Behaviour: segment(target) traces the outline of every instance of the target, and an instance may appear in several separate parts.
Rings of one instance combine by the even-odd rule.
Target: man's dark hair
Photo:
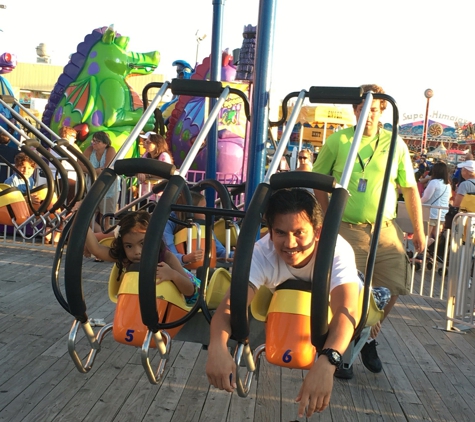
[[[278,190],[270,197],[265,214],[265,218],[269,230],[272,230],[275,221],[276,215],[287,214],[291,214],[305,212],[310,222],[315,230],[323,225],[323,215],[321,207],[314,195],[305,189],[297,188],[292,188],[290,189],[282,189]]]

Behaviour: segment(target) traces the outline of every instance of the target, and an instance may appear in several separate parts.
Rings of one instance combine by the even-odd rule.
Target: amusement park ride
[[[148,73],[158,65],[158,51],[139,55],[127,51],[128,38],[117,34],[112,27],[95,30],[82,42],[59,78],[41,121],[32,126],[18,111],[22,106],[8,92],[1,95],[6,129],[1,129],[20,150],[35,160],[47,178],[46,198],[38,209],[28,209],[28,200],[2,186],[1,223],[13,226],[27,238],[26,226],[34,232],[30,236],[43,235],[61,226],[62,234],[57,247],[52,274],[53,291],[59,303],[73,318],[67,348],[76,368],[84,374],[91,370],[106,334],[112,333],[115,341],[141,349],[142,365],[150,382],[157,385],[162,375],[174,340],[201,317],[210,322],[215,308],[228,288],[231,292],[232,338],[236,341],[235,358],[237,366],[246,366],[248,372],[237,379],[239,396],[247,397],[261,353],[271,347],[278,350],[269,361],[274,364],[292,368],[308,368],[322,348],[328,333],[329,305],[329,282],[334,249],[342,215],[348,196],[347,185],[362,134],[358,128],[340,185],[330,176],[300,172],[276,173],[305,100],[313,104],[356,104],[365,100],[361,119],[366,120],[373,98],[386,100],[394,106],[393,127],[397,127],[397,108],[393,99],[385,94],[362,93],[360,88],[316,87],[289,93],[284,101],[282,119],[286,124],[272,161],[265,172],[264,147],[269,126],[267,105],[263,100],[267,88],[264,84],[269,68],[270,18],[273,10],[261,10],[253,84],[216,77],[218,68],[227,77],[245,70],[234,67],[230,56],[215,49],[209,58],[196,67],[191,77],[153,85],[160,90],[149,104],[146,88],[142,100],[124,83],[128,75]],[[83,287],[82,262],[86,235],[97,206],[118,177],[132,177],[138,173],[145,173],[166,181],[153,189],[163,189],[152,214],[143,245],[148,257],[122,275],[118,283],[115,272],[109,281],[109,297],[117,304],[114,320],[95,330],[88,315]],[[327,247],[318,249],[312,286],[302,292],[291,285],[273,295],[263,291],[252,306],[257,334],[251,334],[246,295],[253,245],[261,230],[262,214],[269,197],[276,189],[298,187],[322,190],[332,194],[319,241]],[[202,283],[196,305],[189,307],[172,282],[156,285],[155,276],[160,242],[171,211],[184,211],[190,216],[182,225],[188,229],[187,247],[191,248],[193,236],[204,235],[204,260],[196,272]],[[157,108],[168,89],[178,98],[169,117],[167,137],[175,159],[175,165],[145,158],[129,157],[140,131],[159,130]],[[378,212],[361,297],[361,321],[355,330],[352,343],[342,359],[347,368],[352,364],[369,335],[369,326],[383,317],[371,300],[370,289],[374,262],[383,212]],[[55,134],[64,125],[77,128],[82,149],[87,146],[96,131],[106,130],[119,151],[111,164],[97,178],[87,159]],[[214,219],[223,221],[225,243],[229,249],[234,235],[235,255],[231,273],[211,266]],[[77,191],[71,203],[66,201],[68,189],[63,160],[71,164],[78,175]],[[214,200],[204,208],[191,205],[190,190],[212,192]],[[61,176],[57,200],[53,201],[54,181],[46,161],[53,163]],[[206,170],[205,178],[194,185],[187,183],[187,174],[190,169]],[[216,173],[230,173],[238,176],[238,183],[220,183]],[[119,221],[122,215],[138,207],[140,197],[113,215]],[[391,166],[387,165],[380,205],[384,206]],[[153,370],[149,353],[151,348],[156,348],[161,356],[158,365]],[[198,212],[205,215],[204,231],[199,228],[192,215]],[[288,310],[288,297],[298,298],[301,309]],[[388,157],[390,163],[394,154],[397,134],[394,130]],[[85,355],[76,346],[84,337],[90,348]],[[118,65],[110,70],[104,63],[111,54]],[[199,341],[206,344],[209,331],[201,331]],[[176,204],[180,194],[187,198],[186,205]],[[88,182],[77,160],[87,167]],[[214,27],[213,39],[219,40],[219,28]],[[290,114],[287,107],[289,100],[296,100]],[[289,331],[276,323],[283,324],[295,324]],[[20,141],[8,129],[18,131]],[[24,128],[35,136],[30,140]],[[239,200],[245,191],[244,204]],[[207,98],[213,99],[209,108]]]

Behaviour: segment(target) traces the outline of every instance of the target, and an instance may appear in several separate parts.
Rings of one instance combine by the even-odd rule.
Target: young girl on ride
[[[100,244],[91,229],[88,230],[86,241],[86,246],[89,251],[99,259],[110,262],[115,262],[119,270],[120,277],[132,264],[140,262],[145,234],[150,220],[150,214],[145,211],[132,212],[121,219],[119,224],[115,229],[116,236],[110,247]],[[183,294],[188,305],[193,305],[198,298],[200,282],[192,273],[184,269],[174,254],[169,251],[162,240],[160,248],[158,263],[156,273],[156,283],[159,284],[163,281],[168,280],[173,282],[179,291]]]

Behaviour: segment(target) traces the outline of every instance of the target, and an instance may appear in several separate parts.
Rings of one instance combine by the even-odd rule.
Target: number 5
[[[126,334],[125,341],[130,342],[132,342],[134,337],[133,334],[135,330],[131,329],[127,330]]]

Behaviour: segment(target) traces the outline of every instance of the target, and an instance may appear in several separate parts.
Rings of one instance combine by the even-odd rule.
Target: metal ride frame
[[[107,324],[95,334],[87,316],[82,287],[81,260],[87,232],[93,212],[118,175],[131,175],[142,172],[169,180],[158,203],[159,212],[153,213],[144,241],[144,247],[150,255],[158,258],[160,243],[156,240],[162,238],[165,225],[172,209],[183,209],[178,206],[172,207],[179,195],[186,187],[185,176],[220,110],[224,101],[231,91],[245,98],[243,92],[222,86],[219,82],[184,80],[175,79],[171,83],[165,82],[156,96],[111,163],[99,176],[84,199],[74,219],[69,233],[64,230],[58,248],[63,246],[68,235],[76,241],[69,243],[66,254],[65,275],[65,286],[66,300],[62,295],[58,283],[59,253],[55,262],[53,273],[53,289],[58,300],[65,310],[75,317],[68,340],[68,350],[78,370],[84,373],[90,371],[104,336],[113,329],[112,324]],[[132,159],[122,159],[169,86],[174,94],[182,94],[218,97],[215,105],[179,171],[173,165],[155,160],[142,158]],[[142,319],[148,330],[142,349],[142,363],[149,381],[154,384],[158,383],[163,373],[171,342],[165,330],[183,324],[201,309],[209,321],[211,317],[205,303],[210,255],[205,258],[200,298],[190,312],[181,320],[168,324],[159,324],[155,296],[155,277],[156,259],[142,260],[139,273],[139,290]],[[206,215],[207,227],[211,227],[211,219],[213,215],[228,217],[243,216],[243,212],[235,210],[198,208]],[[75,344],[79,327],[83,330],[91,348],[84,362],[77,353]],[[156,370],[152,369],[149,357],[150,341],[154,339],[161,357]],[[216,189],[224,207],[232,208],[227,190],[218,186]],[[215,181],[204,181],[198,184],[200,188],[220,185]],[[210,228],[206,238],[205,250],[209,251],[211,239]],[[190,212],[194,211],[192,206]]]
[[[291,131],[305,97],[312,103],[358,104],[364,100],[360,121],[356,128],[354,138],[339,185],[332,176],[303,172],[293,172],[274,174],[286,147],[285,142],[279,144],[265,179],[257,188],[252,198],[243,221],[234,258],[234,269],[232,274],[230,307],[232,338],[238,342],[234,355],[235,362],[238,369],[236,382],[238,394],[245,398],[249,393],[259,357],[266,345],[259,346],[253,353],[249,341],[249,320],[247,310],[247,290],[253,247],[259,229],[260,219],[268,199],[274,190],[283,188],[302,187],[325,191],[332,194],[331,200],[325,216],[319,241],[327,247],[317,249],[314,273],[312,283],[311,310],[311,340],[317,351],[322,350],[328,333],[328,312],[331,269],[336,241],[343,212],[349,194],[347,188],[365,125],[373,99],[385,99],[393,106],[393,127],[397,127],[399,118],[396,102],[389,96],[384,94],[362,93],[361,88],[312,87],[308,90],[290,94],[285,98],[298,97],[282,138],[288,136],[285,131]],[[346,368],[350,366],[363,346],[369,334],[369,327],[364,329],[368,313],[372,278],[386,195],[389,184],[391,167],[397,142],[397,132],[393,131],[391,139],[387,164],[366,268],[361,319],[355,330],[353,339],[360,338],[357,343],[352,342],[343,357],[343,363]],[[246,367],[246,373],[242,377],[239,370],[242,361]]]

